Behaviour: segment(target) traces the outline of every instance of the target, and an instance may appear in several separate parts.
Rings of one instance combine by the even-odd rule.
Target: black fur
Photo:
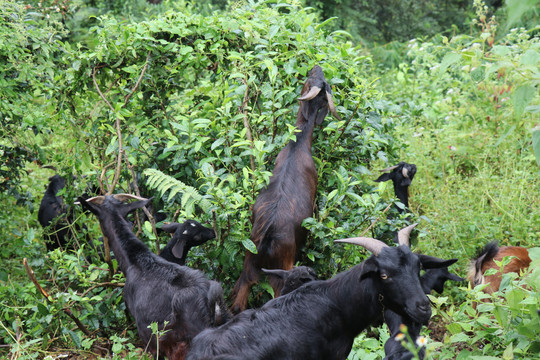
[[[216,314],[216,310],[223,301],[221,284],[206,278],[202,272],[170,262],[151,252],[144,243],[133,234],[131,225],[125,218],[128,213],[147,204],[149,200],[135,202],[128,204],[123,203],[111,196],[105,196],[102,205],[79,198],[80,203],[98,217],[103,234],[108,238],[111,248],[126,279],[124,289],[124,299],[129,310],[136,322],[139,335],[143,343],[148,345],[148,350],[155,356],[162,355],[172,359],[183,356],[191,340],[197,333],[210,326],[219,325],[215,319],[221,319],[222,314]],[[169,330],[159,338],[159,354],[157,354],[156,340],[148,326],[153,322],[157,322],[160,329]],[[165,327],[164,321],[169,322]]]
[[[207,329],[194,338],[187,360],[216,359],[314,359],[336,360],[346,359],[350,351],[355,337],[368,326],[381,320],[383,308],[388,308],[407,318],[411,318],[420,323],[426,323],[431,315],[430,303],[421,288],[419,276],[421,259],[406,246],[384,248],[378,256],[373,256],[350,270],[339,274],[329,280],[308,282],[294,291],[269,301],[260,309],[243,311],[227,323],[215,329]],[[445,261],[436,266],[448,266]]]
[[[416,342],[420,334],[423,324],[415,321],[407,317],[404,317],[388,309],[384,313],[384,318],[390,332],[391,336],[386,342],[384,347],[386,356],[383,360],[409,360],[414,358],[413,354],[403,347],[400,341],[394,339],[400,332],[400,326],[403,324],[407,326],[407,331],[413,342]],[[460,281],[466,280],[447,271],[449,266],[457,261],[457,259],[447,260],[447,265],[440,268],[436,268],[426,269],[424,273],[420,278],[422,288],[425,294],[429,294],[433,290],[439,293],[443,292],[444,284],[447,280]],[[423,347],[418,354],[421,360],[425,355],[425,350]]]
[[[68,221],[71,222],[71,216],[69,216],[67,208],[64,203],[62,197],[57,196],[58,192],[65,187],[65,179],[59,175],[55,175],[49,178],[49,183],[42,199],[38,213],[38,221],[45,230],[45,241],[47,250],[50,251],[60,247],[64,248],[68,239],[69,226]]]
[[[161,230],[174,234],[173,236],[166,246],[161,251],[160,256],[167,260],[181,265],[185,265],[187,254],[192,247],[201,245],[210,240],[215,238],[215,233],[213,229],[205,227],[196,221],[192,220],[188,220],[183,223],[172,223],[163,225]]]
[[[266,269],[262,269],[263,272],[269,276],[276,276],[282,280],[283,280],[283,286],[281,289],[280,294],[283,295],[295,290],[304,284],[312,281],[317,280],[317,276],[315,272],[311,267],[303,266],[294,267],[292,270],[273,269],[271,270]]]
[[[385,173],[375,180],[377,182],[392,180],[394,187],[394,192],[397,198],[404,204],[406,208],[409,208],[409,199],[408,189],[411,184],[414,177],[416,173],[417,169],[415,164],[409,164],[404,162],[400,162],[395,169],[388,173]],[[403,169],[406,169],[408,172],[408,177],[403,176]],[[398,208],[398,212],[402,213],[406,210]]]

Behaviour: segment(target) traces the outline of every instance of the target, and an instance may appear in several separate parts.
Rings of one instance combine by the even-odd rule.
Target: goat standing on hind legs
[[[297,116],[296,127],[301,131],[296,134],[296,141],[290,141],[276,158],[273,174],[267,187],[260,192],[253,209],[253,225],[250,238],[257,247],[257,255],[247,251],[243,270],[233,290],[234,300],[232,311],[237,313],[245,309],[250,289],[259,279],[261,268],[291,270],[293,266],[297,252],[304,246],[308,231],[302,227],[303,220],[312,216],[317,184],[317,172],[311,151],[314,127],[320,125],[329,111],[339,120],[332,98],[330,85],[326,81],[321,67],[315,66],[310,72],[301,93],[299,110]],[[283,281],[277,277],[270,280],[276,297],[279,296]]]

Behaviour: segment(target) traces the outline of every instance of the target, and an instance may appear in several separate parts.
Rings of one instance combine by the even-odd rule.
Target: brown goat
[[[502,261],[504,257],[514,256],[504,268],[502,272],[507,273],[514,272],[519,274],[521,270],[526,270],[529,266],[531,261],[526,248],[515,246],[510,246],[498,247],[496,240],[489,243],[483,248],[475,259],[473,259],[470,265],[467,278],[472,287],[482,284],[489,284],[482,290],[489,294],[499,290],[501,279],[500,267],[494,261]],[[498,272],[492,275],[484,276],[484,273],[489,269],[496,269]]]
[[[250,238],[257,247],[257,254],[246,252],[243,270],[233,290],[234,302],[231,309],[235,314],[245,309],[250,289],[259,279],[261,268],[292,270],[297,252],[305,245],[307,230],[301,226],[304,219],[312,216],[317,184],[317,172],[311,151],[314,127],[320,125],[329,111],[338,118],[331,95],[331,89],[325,78],[321,67],[316,66],[309,72],[309,76],[301,92],[299,111],[297,115],[296,128],[300,130],[296,135],[296,141],[291,141],[281,150],[276,159],[273,174],[267,187],[260,192],[253,209],[253,225]],[[276,296],[279,296],[283,280],[276,278],[269,280]]]

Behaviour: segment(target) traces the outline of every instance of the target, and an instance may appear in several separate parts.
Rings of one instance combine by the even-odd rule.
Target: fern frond
[[[175,195],[182,193],[181,206],[188,215],[193,214],[195,203],[205,212],[209,212],[211,210],[212,206],[211,202],[200,194],[197,189],[185,184],[181,181],[174,178],[156,169],[147,169],[142,173],[148,177],[147,186],[153,189],[156,189],[163,195],[170,190],[169,199],[173,199]]]

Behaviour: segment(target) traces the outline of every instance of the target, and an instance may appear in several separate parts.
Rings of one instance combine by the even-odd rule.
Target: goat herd
[[[298,251],[304,246],[307,233],[301,222],[312,215],[317,185],[317,172],[311,153],[314,126],[321,124],[328,111],[338,117],[332,98],[331,89],[318,65],[310,71],[301,94],[296,126],[299,130],[295,141],[290,141],[276,158],[273,174],[267,187],[261,191],[254,205],[251,238],[257,247],[257,254],[246,252],[244,268],[233,290],[234,299],[230,311],[224,299],[221,283],[208,279],[201,271],[185,266],[186,255],[190,248],[215,237],[214,231],[192,220],[164,225],[162,230],[175,234],[159,256],[154,254],[133,232],[131,223],[126,219],[128,214],[147,205],[150,200],[125,194],[78,199],[80,204],[95,215],[125,278],[124,301],[135,321],[141,341],[155,358],[200,360],[205,359],[346,359],[358,334],[369,326],[379,326],[384,320],[392,335],[385,345],[386,359],[410,359],[414,356],[399,341],[400,326],[404,323],[413,342],[419,337],[422,326],[427,324],[431,316],[431,307],[427,295],[433,290],[442,293],[445,280],[464,281],[447,270],[457,259],[444,260],[410,251],[409,236],[416,224],[403,228],[396,236],[397,247],[389,246],[378,240],[364,237],[336,240],[337,243],[349,243],[361,246],[373,254],[368,259],[328,280],[318,280],[313,269],[303,266],[293,268]],[[496,243],[491,243],[473,260],[469,277],[472,285],[491,283],[483,290],[491,292],[498,290],[500,274],[483,277],[485,270],[496,266],[494,261],[510,255],[516,256],[504,270],[517,272],[530,264],[527,249],[516,247],[499,248]],[[61,176],[55,175],[51,180],[42,202],[38,217],[44,227],[49,226],[53,218],[66,211],[56,193],[66,185]],[[387,169],[377,181],[393,180],[396,197],[408,207],[408,188],[416,172],[416,165],[402,163]],[[276,297],[257,309],[246,309],[251,286],[258,281],[261,272],[267,272]],[[65,233],[57,232],[47,245],[48,250],[65,244]],[[148,326],[155,321],[165,332],[157,338]]]

